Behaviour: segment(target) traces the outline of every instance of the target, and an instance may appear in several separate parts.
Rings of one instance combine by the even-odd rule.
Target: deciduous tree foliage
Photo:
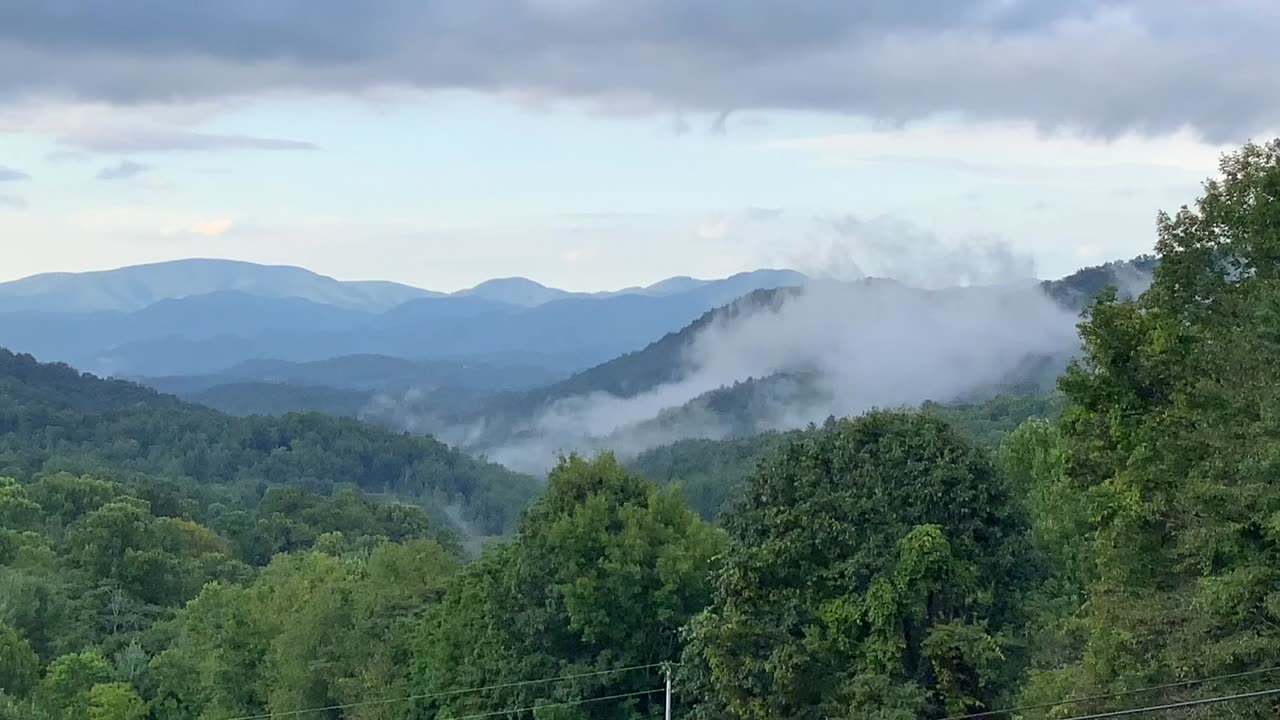
[[[677,660],[680,652],[679,630],[709,599],[709,572],[721,544],[721,534],[684,506],[678,497],[634,476],[607,453],[591,461],[570,455],[551,472],[544,496],[528,511],[515,538],[466,570],[425,634],[419,656],[424,690],[431,692],[580,673],[607,672],[566,682],[517,686],[483,693],[437,699],[424,705],[423,717],[440,717],[656,689],[662,684],[656,669],[610,672],[615,669]],[[654,693],[622,702],[566,708],[545,717],[630,719],[660,716],[662,698]]]
[[[143,720],[147,715],[147,708],[141,697],[126,683],[113,682],[95,685],[90,690],[87,716],[88,720]]]
[[[966,443],[941,421],[927,416],[878,412],[853,420],[832,421],[797,437],[754,474],[744,503],[726,518],[730,542],[710,606],[692,625],[687,676],[706,693],[701,716],[734,718],[929,717],[992,706],[1016,675],[1021,600],[1031,577],[1024,519],[986,455]]]
[[[316,551],[278,556],[250,586],[211,583],[187,607],[182,617],[182,638],[156,660],[164,671],[162,692],[171,717],[223,717],[290,712],[302,708],[323,707],[410,695],[411,641],[427,610],[441,600],[446,582],[456,571],[459,561],[447,548],[427,539],[403,544],[386,543],[365,554],[339,556]],[[347,711],[345,717],[366,719],[403,717],[409,706],[376,704]],[[183,703],[189,707],[185,715],[176,711]]]
[[[15,697],[25,696],[33,687],[39,678],[39,659],[26,640],[11,626],[0,624],[0,691]]]
[[[444,506],[455,505],[466,520],[485,534],[500,535],[509,531],[538,488],[533,479],[464,455],[430,438],[397,433],[375,425],[312,413],[295,413],[280,417],[229,417],[126,382],[101,380],[61,365],[37,363],[33,358],[0,349],[0,475],[23,477],[65,470],[77,475],[99,475],[106,469],[236,487],[240,504],[256,501],[269,486],[290,484],[325,495],[345,486],[416,502],[436,510],[435,519],[444,524]]]
[[[1062,470],[1052,482],[1065,482],[1086,503],[1093,564],[1086,595],[1073,611],[1084,619],[1082,650],[1074,662],[1047,664],[1036,673],[1027,695],[1034,698],[1066,691],[1083,694],[1280,665],[1280,394],[1280,243],[1280,142],[1248,146],[1222,159],[1220,178],[1207,182],[1197,204],[1158,219],[1159,264],[1151,290],[1132,303],[1105,294],[1081,326],[1086,355],[1060,382],[1069,402],[1062,421]],[[1233,706],[1234,717],[1275,717],[1276,703],[1265,701]],[[1164,694],[1175,699],[1211,690],[1252,689],[1257,684],[1242,681]]]
[[[227,524],[237,543],[191,518],[156,515],[158,507],[132,494],[124,483],[58,474],[23,483],[0,477],[0,499],[24,513],[0,526],[0,718],[19,720],[154,717],[158,720],[194,720],[204,713],[249,714],[312,703],[350,702],[407,692],[411,657],[409,642],[428,607],[439,601],[444,583],[460,563],[455,546],[439,543],[436,531],[419,509],[380,504],[348,492],[331,499],[286,487],[287,498],[268,497],[253,511],[237,511],[246,522]],[[266,551],[271,564],[259,571],[256,553],[279,545],[279,528],[288,528],[288,552]],[[349,717],[376,718],[401,716],[364,713]],[[159,506],[186,507],[186,502],[159,502]],[[215,513],[212,522],[221,526],[227,518]]]

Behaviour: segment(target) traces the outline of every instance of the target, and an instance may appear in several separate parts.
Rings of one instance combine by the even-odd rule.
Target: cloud
[[[686,347],[678,379],[627,398],[599,392],[560,399],[509,437],[486,445],[484,423],[464,428],[432,427],[458,443],[474,442],[491,459],[531,472],[547,469],[558,451],[612,449],[625,457],[685,437],[723,437],[736,433],[800,427],[832,415],[853,415],[874,407],[914,406],[927,400],[946,401],[990,392],[1024,369],[1032,358],[1051,358],[1062,365],[1079,346],[1074,314],[1056,305],[1033,284],[923,291],[892,282],[844,282],[818,281],[772,305],[723,316],[700,330]],[[710,403],[697,404],[712,391],[753,378],[757,384],[744,429],[741,402],[734,402],[735,411],[717,412]]]
[[[82,150],[59,149],[47,152],[44,157],[45,161],[51,164],[59,164],[83,162],[93,159],[92,154]]]
[[[58,140],[64,144],[104,153],[162,152],[170,151],[266,150],[314,150],[317,145],[304,141],[236,135],[223,135],[164,128],[134,128],[107,132],[84,131],[60,136]]]
[[[217,237],[225,234],[234,226],[234,219],[227,217],[218,218],[200,221],[191,224],[187,229],[189,233],[205,237]]]
[[[127,160],[124,160],[119,163],[105,167],[99,170],[96,176],[97,180],[110,181],[127,179],[148,172],[152,169],[151,166]]]
[[[1215,168],[1219,158],[1230,146],[1205,144],[1183,131],[1151,138],[1127,133],[1103,143],[1070,131],[1045,133],[1028,122],[1014,122],[965,125],[945,122],[921,122],[890,128],[873,128],[849,132],[769,141],[764,147],[777,151],[807,154],[827,163],[843,166],[875,165],[917,167],[930,171],[940,170],[998,180],[1041,179],[1048,173],[1082,173],[1130,168],[1152,168],[1203,175],[1206,169]]]
[[[30,175],[24,172],[4,166],[0,166],[0,182],[26,181],[31,179]]]
[[[105,4],[89,0],[0,4],[0,96],[39,95],[98,99],[112,103],[195,102],[281,91],[368,93],[391,87],[477,90],[540,103],[557,99],[588,100],[610,110],[704,112],[723,121],[728,111],[799,110],[857,114],[898,123],[950,113],[981,120],[1020,120],[1042,128],[1072,127],[1091,134],[1161,133],[1189,126],[1212,139],[1233,142],[1270,129],[1280,115],[1280,43],[1280,7],[1270,0],[1063,0],[1056,2],[985,0],[813,0],[798,8],[771,0],[711,3],[664,0],[633,2],[526,0],[462,3],[451,0],[373,0],[359,4],[280,0],[227,0],[215,4],[136,0]]]
[[[894,215],[820,214],[764,208],[749,208],[731,214],[719,221],[726,226],[724,246],[737,246],[751,257],[756,266],[792,268],[814,278],[849,281],[871,277],[893,279],[913,287],[929,289],[1019,283],[1037,278],[1037,269],[1034,256],[997,235],[948,233],[943,235],[923,225]],[[700,231],[705,238],[714,225],[709,224]]]
[[[13,209],[18,210],[27,208],[28,204],[25,199],[17,196],[0,194],[0,209]]]
[[[49,162],[69,162],[92,158],[95,153],[184,152],[204,152],[246,150],[284,151],[313,150],[318,147],[312,142],[295,139],[206,132],[191,129],[243,104],[227,101],[176,104],[162,101],[132,105],[117,105],[101,102],[27,98],[10,104],[0,103],[0,132],[34,134],[51,138],[61,146],[45,155]]]
[[[784,211],[778,208],[749,207],[721,215],[698,223],[693,232],[699,238],[706,241],[719,241],[742,234],[746,231],[768,226],[785,216]]]
[[[723,240],[730,230],[730,218],[726,216],[712,221],[702,223],[695,229],[695,233],[700,239],[707,240]]]
[[[852,214],[819,220],[807,242],[792,245],[791,266],[814,277],[847,280],[869,277],[892,279],[914,287],[935,289],[962,286],[977,286],[1025,282],[1036,278],[1034,258],[1030,254],[1016,250],[1007,242],[995,237],[970,237],[946,240],[918,225],[888,216],[865,219]]]
[[[712,134],[721,135],[727,134],[728,130],[728,120],[732,110],[726,110],[721,112],[713,119],[710,130]]]

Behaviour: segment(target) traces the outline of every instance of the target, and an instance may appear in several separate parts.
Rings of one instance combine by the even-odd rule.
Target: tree
[[[151,668],[162,686],[156,693],[162,707],[175,716],[183,698],[207,698],[210,711],[220,715],[283,712],[299,708],[351,703],[410,694],[413,631],[443,595],[446,581],[456,572],[459,560],[451,550],[432,540],[419,540],[401,545],[384,542],[366,553],[337,556],[315,551],[278,555],[249,586],[240,587],[211,584],[188,606],[184,618],[185,640],[159,656]],[[405,707],[375,704],[351,709],[346,716],[361,719],[401,717]],[[194,671],[198,678],[193,689],[181,669]]]
[[[709,599],[708,573],[721,546],[721,533],[705,523],[674,495],[634,476],[607,453],[590,461],[574,455],[562,460],[550,474],[546,493],[527,513],[513,542],[495,549],[467,569],[425,630],[418,656],[420,683],[426,692],[571,674],[600,673],[568,682],[526,685],[438,700],[422,709],[450,715],[651,690],[662,684],[655,668],[619,670],[675,660],[680,648],[679,630]],[[651,717],[661,712],[661,697],[651,694],[611,703],[598,703],[560,710],[554,717],[616,719]]]
[[[1086,606],[1089,585],[1097,578],[1094,551],[1095,536],[1088,501],[1068,476],[1069,451],[1057,424],[1044,420],[1028,420],[1006,437],[997,452],[998,466],[1029,517],[1033,549],[1044,571],[1036,586],[1027,594],[1025,603],[1029,674],[1022,701],[1028,705],[1058,700],[1071,694],[1072,677],[1089,632],[1080,609]]]
[[[268,640],[260,631],[261,618],[255,617],[246,588],[216,582],[210,584],[186,606],[183,628],[185,634],[183,651],[167,652],[156,658],[162,669],[181,667],[193,669],[200,684],[199,699],[212,714],[222,716],[252,715],[260,712],[265,705],[263,668]],[[171,686],[182,678],[166,673]]]
[[[39,504],[31,500],[25,488],[12,478],[0,477],[0,530],[11,530],[20,531],[33,529],[33,523],[42,515],[42,509]]]
[[[1280,469],[1280,421],[1275,390],[1280,383],[1280,367],[1273,361],[1280,349],[1280,140],[1264,145],[1249,145],[1221,160],[1221,178],[1208,181],[1194,207],[1159,217],[1157,250],[1160,261],[1151,289],[1135,301],[1119,301],[1113,293],[1102,295],[1080,327],[1086,354],[1059,383],[1069,402],[1060,426],[1068,451],[1066,475],[1092,517],[1096,573],[1083,606],[1089,635],[1080,661],[1066,669],[1072,690],[1083,692],[1161,683],[1280,663],[1280,486],[1273,480]],[[1272,717],[1275,705],[1240,706],[1243,717]]]
[[[13,627],[0,623],[0,691],[17,698],[25,697],[34,686],[39,676],[39,658],[26,640]]]
[[[141,720],[147,716],[147,709],[143,699],[126,683],[115,682],[94,685],[89,693],[88,720]]]
[[[752,477],[746,499],[725,519],[730,541],[709,608],[692,624],[685,665],[686,679],[704,695],[699,715],[710,718],[928,718],[992,707],[1016,675],[1021,598],[1030,581],[1025,522],[986,454],[968,445],[942,421],[927,415],[875,412],[854,420],[833,421],[795,437]]]
[[[55,720],[79,720],[86,717],[91,703],[91,691],[97,685],[110,682],[112,674],[110,665],[104,657],[95,651],[85,652],[61,656],[50,663],[39,689],[40,703]]]

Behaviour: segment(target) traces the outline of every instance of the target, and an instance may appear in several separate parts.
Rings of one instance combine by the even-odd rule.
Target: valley
[[[451,295],[427,292],[380,310],[377,297],[356,308],[347,286],[295,269],[232,265],[211,288],[211,293],[168,299],[133,310],[56,311],[29,291],[30,281],[0,286],[0,298],[22,296],[25,309],[0,313],[0,337],[17,349],[102,374],[126,378],[236,416],[308,411],[361,419],[404,431],[435,436],[459,448],[535,475],[545,472],[562,452],[611,449],[625,458],[684,439],[726,439],[788,429],[877,407],[914,407],[926,402],[977,402],[1005,392],[1044,394],[1079,347],[1074,327],[1079,313],[1095,292],[1112,283],[1132,295],[1148,282],[1154,262],[1143,258],[1080,271],[1060,280],[1004,286],[921,290],[887,280],[843,282],[804,279],[798,272],[758,271],[716,281],[677,280],[614,293],[574,294],[507,279]],[[85,276],[81,290],[66,276],[56,286],[72,296],[122,305],[110,273]],[[167,266],[147,290],[136,269],[118,271],[144,298],[164,295]],[[250,292],[286,270],[295,285],[261,294]]]

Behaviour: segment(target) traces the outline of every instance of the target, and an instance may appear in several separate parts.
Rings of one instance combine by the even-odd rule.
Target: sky
[[[614,289],[677,275],[717,277],[760,267],[789,267],[824,277],[886,276],[925,285],[984,283],[1014,277],[1051,277],[1152,249],[1156,213],[1192,202],[1224,151],[1280,133],[1280,4],[1267,0],[923,0],[695,1],[681,0],[367,0],[357,3],[302,0],[224,0],[217,2],[53,0],[41,3],[0,2],[0,282],[41,272],[90,270],[187,257],[220,257],[305,267],[343,279],[385,279],[453,291],[489,278],[518,275],[570,290]]]

